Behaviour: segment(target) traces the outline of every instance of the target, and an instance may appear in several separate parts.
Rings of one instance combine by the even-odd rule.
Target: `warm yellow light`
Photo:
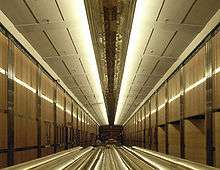
[[[0,68],[0,73],[5,75],[6,73],[6,71],[4,69]]]
[[[191,85],[185,89],[185,93],[186,93],[199,85],[206,81],[206,77],[203,77],[203,78]]]
[[[104,98],[102,91],[101,84],[99,76],[98,69],[94,52],[89,26],[87,17],[86,12],[85,5],[83,0],[74,0],[76,1],[72,1],[73,15],[73,19],[74,23],[76,23],[72,29],[72,31],[76,37],[79,48],[79,56],[80,56],[84,66],[92,89],[98,101],[98,103],[102,103],[98,106],[100,106],[101,113],[97,113],[100,118],[103,121],[99,123],[106,124],[108,124],[108,121]]]
[[[41,98],[51,103],[53,103],[53,100],[42,94],[41,93]]]
[[[63,111],[64,109],[64,107],[57,103],[56,102],[56,106]]]
[[[26,83],[15,77],[14,76],[14,81],[19,84],[26,88],[34,93],[36,93],[36,89],[33,88]]]
[[[180,92],[179,94],[178,94],[174,96],[170,99],[167,101],[170,103],[179,98],[181,94]]]
[[[128,48],[123,75],[120,90],[118,102],[115,119],[115,124],[120,124],[121,122],[120,118],[124,103],[128,94],[130,87],[136,72],[137,71],[140,60],[142,58],[144,46],[146,42],[145,41],[145,37],[142,35],[146,36],[146,26],[145,24],[149,16],[148,13],[149,4],[152,3],[150,0],[137,0],[134,16],[131,32]]]

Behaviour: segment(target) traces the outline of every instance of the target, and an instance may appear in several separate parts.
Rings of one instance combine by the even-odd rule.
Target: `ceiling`
[[[0,8],[7,16],[57,74],[100,124],[106,124],[102,109],[106,106],[109,120],[113,121],[116,113],[117,124],[121,124],[126,121],[172,64],[176,61],[178,57],[220,7],[220,0],[136,0],[108,0],[85,0],[86,9],[93,46],[99,74],[99,81],[101,81],[100,89],[98,89],[97,82],[89,65],[91,65],[84,47],[87,42],[82,42],[83,36],[79,33],[82,28],[77,22],[80,22],[81,13],[77,13],[79,9],[74,4],[82,1],[78,0],[15,0],[11,1],[5,0],[0,0]],[[104,7],[108,8],[111,13],[115,5],[117,9],[115,21],[107,17],[104,11]],[[139,24],[141,34],[135,35],[133,28]],[[139,6],[146,10],[138,10]],[[106,27],[111,24],[110,30]],[[136,19],[136,14],[141,16]],[[136,10],[133,14],[135,7],[136,2]]]

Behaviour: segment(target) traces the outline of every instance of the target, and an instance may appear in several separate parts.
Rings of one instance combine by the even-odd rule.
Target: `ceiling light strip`
[[[134,73],[136,72],[137,68],[134,63],[135,63],[135,59],[137,61],[138,56],[137,55],[138,52],[136,48],[135,49],[136,44],[140,38],[141,24],[144,16],[142,15],[144,11],[143,5],[144,1],[145,0],[138,0],[136,3],[133,22],[132,24],[131,33],[128,46],[127,56],[126,56],[124,68],[122,80],[120,90],[118,102],[116,112],[114,124],[119,124],[121,113],[123,108],[124,102],[125,101],[129,90],[132,83]]]
[[[80,33],[82,37],[82,41],[84,46],[83,51],[82,51],[86,58],[87,63],[88,61],[87,69],[89,75],[91,75],[89,78],[91,85],[92,83],[92,88],[95,93],[96,94],[97,94],[99,102],[101,103],[99,106],[102,115],[100,115],[98,116],[102,116],[104,123],[104,124],[108,124],[108,120],[107,113],[105,105],[104,98],[102,91],[101,83],[98,70],[98,66],[96,60],[90,32],[89,27],[88,19],[86,13],[86,8],[84,3],[86,2],[82,1],[74,1],[74,5],[78,6],[77,7],[77,11],[73,11],[75,12],[74,15],[77,16],[80,14],[79,22],[78,23],[80,28],[79,33]]]

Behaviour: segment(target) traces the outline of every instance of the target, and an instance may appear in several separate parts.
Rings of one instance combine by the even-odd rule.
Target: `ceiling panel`
[[[84,72],[84,70],[79,59],[80,58],[76,58],[73,56],[71,57],[70,57],[67,59],[63,59],[65,63],[69,70],[75,74],[79,74],[79,73],[83,74]]]
[[[154,67],[157,62],[158,58],[153,56],[148,55],[144,55],[138,71],[138,74],[145,74],[146,76],[150,74]]]
[[[220,1],[218,0],[197,0],[196,2],[189,13],[184,22],[186,24],[205,25],[203,24],[207,23],[220,7]]]
[[[166,59],[161,59],[155,68],[152,74],[152,75],[161,76],[162,77],[168,69],[173,64],[173,60],[172,60],[165,58]]]
[[[46,61],[51,67],[58,75],[59,77],[64,76],[62,77],[66,76],[65,77],[71,76],[70,75],[68,71],[64,65],[62,61],[56,58],[52,58],[54,59],[46,59]]]
[[[74,46],[68,33],[67,30],[57,29],[55,30],[47,30],[48,35],[60,55],[65,55],[70,54],[77,55],[75,50],[74,47]]]
[[[80,91],[79,87],[73,87],[71,88],[70,88],[74,95],[78,96],[82,96],[83,94],[81,90]]]
[[[152,87],[145,86],[141,89],[140,94],[146,96],[148,96],[146,95],[150,92],[151,88]]]
[[[62,18],[58,9],[55,1],[51,0],[26,0],[27,3],[31,9],[35,16],[38,20],[40,22],[55,22],[62,21]]]
[[[51,43],[50,43],[48,39],[43,32],[26,32],[23,34],[32,45],[38,52],[42,57],[56,56],[57,54],[54,48]]]
[[[90,104],[97,104],[98,103],[95,97],[93,96],[95,95],[89,95],[91,96],[86,96],[86,97]]]
[[[158,20],[163,22],[180,23],[181,23],[184,18],[192,5],[193,4],[195,0],[166,0],[161,11],[160,15]]]
[[[163,52],[167,46],[169,42],[173,36],[175,32],[173,31],[166,31],[158,29],[155,29],[153,33],[150,41],[148,46],[146,50],[146,54],[150,54],[151,53],[155,55],[160,55],[158,56],[162,55]],[[157,41],[160,40],[159,42]]]
[[[79,94],[77,99],[81,100],[79,101],[83,103],[83,105],[87,103],[88,103],[88,102],[85,96],[83,95],[79,96]]]
[[[174,38],[167,49],[166,50],[164,54],[165,56],[169,56],[177,59],[181,54],[184,50],[189,44],[192,40],[197,34],[192,32],[184,31],[179,31],[175,36]]]
[[[131,93],[132,94],[137,94],[137,92],[139,92],[141,88],[142,87],[137,84],[134,84],[133,86],[132,84],[129,94]]]
[[[94,95],[94,94],[90,86],[83,86],[83,83],[80,87],[85,95],[88,96]]]
[[[78,7],[74,5],[74,1],[66,0],[57,0],[57,2],[59,5],[61,11],[64,18],[64,20],[72,20],[74,21],[73,11],[78,10],[80,9],[77,9]]]
[[[78,87],[75,80],[74,80],[72,76],[64,77],[65,76],[60,76],[60,77],[69,88],[71,88]]]
[[[149,10],[146,10],[144,15],[147,16],[146,19],[147,20],[156,20],[159,13],[161,7],[163,3],[163,0],[158,0],[150,1],[151,0],[147,1],[148,2],[143,4],[147,6],[145,7]]]
[[[86,76],[85,74],[75,74],[74,77],[79,86],[84,86],[82,87],[89,86],[90,86]]]
[[[143,101],[143,97],[137,97],[134,102],[134,105],[137,106]]]
[[[100,113],[100,108],[99,104],[92,104],[93,109],[97,112],[95,113]]]
[[[2,13],[6,14],[9,19],[16,25],[31,24],[36,23],[35,19],[34,18],[28,9],[24,2],[25,1],[17,0],[13,0],[13,4],[11,0],[0,0],[0,5],[1,3],[0,9],[4,12]]]
[[[134,100],[134,99],[138,94],[139,91],[137,89],[136,91],[132,90],[133,91],[130,91],[128,96],[127,97],[127,102]]]
[[[136,58],[138,57],[141,58],[143,56],[145,49],[146,46],[151,35],[151,33],[153,29],[148,27],[146,27],[145,30],[145,34],[143,35],[138,35],[142,42],[143,43],[134,43],[133,46],[133,50],[134,48],[136,55],[137,53]]]
[[[161,77],[159,76],[150,76],[146,83],[143,85],[145,86],[153,88],[154,86],[158,81]]]
[[[142,87],[145,81],[147,80],[147,76],[144,74],[136,74],[136,76],[134,80],[133,84],[137,84],[137,85]]]

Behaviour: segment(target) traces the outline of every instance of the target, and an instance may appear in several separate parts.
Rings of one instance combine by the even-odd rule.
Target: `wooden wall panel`
[[[144,105],[145,109],[145,129],[146,127],[145,132],[145,142],[146,140],[145,144],[146,142],[146,147],[149,148],[150,146],[150,131],[149,133],[150,127],[150,121],[149,123],[150,119],[150,103],[148,102]]]
[[[7,147],[7,114],[5,113],[0,113],[0,149],[6,149]]]
[[[168,98],[169,102],[168,107],[169,112],[168,115],[168,122],[176,121],[180,119],[180,73],[178,70],[178,72],[174,74],[172,78],[169,80],[168,81]]]
[[[146,128],[149,128],[150,127],[149,122],[150,124],[149,120],[150,114],[150,102],[149,101],[144,105],[145,109],[145,117],[146,119],[145,120]]]
[[[158,145],[158,151],[164,153],[165,153],[165,127],[164,126],[162,127],[158,127],[158,142],[159,140]]]
[[[71,110],[72,105],[72,101],[69,95],[66,95],[66,114],[67,112],[66,117],[66,122],[68,126],[72,126],[72,118],[71,114],[73,114],[71,112],[72,108]]]
[[[45,156],[49,155],[54,153],[54,148],[52,147],[45,147],[47,148],[42,148],[42,157]]]
[[[169,154],[175,156],[180,157],[180,125],[178,124],[169,124],[168,127],[168,136],[169,150]]]
[[[54,115],[53,100],[55,84],[45,73],[42,73],[41,78],[41,96],[42,94],[41,101],[41,116],[43,121],[54,122]]]
[[[215,143],[214,141],[215,145],[215,152],[216,164],[215,162],[216,166],[216,167],[220,168],[220,112],[215,112],[217,113],[214,113],[215,120],[214,121],[215,126],[214,130],[215,129],[214,139]]]
[[[7,153],[1,153],[0,156],[0,169],[7,167]]]
[[[48,78],[50,77],[45,74],[47,73],[42,73],[41,76],[41,144],[42,146],[46,146],[48,147],[53,145],[54,143],[54,105],[53,100],[55,84],[52,79]],[[42,152],[45,156],[45,152],[43,150]]]
[[[158,91],[158,125],[164,125],[165,123],[165,109],[166,95],[166,91],[165,86],[162,86]]]
[[[77,105],[74,101],[73,104],[73,127],[75,131],[77,128]]]
[[[0,116],[4,117],[4,114],[7,109],[7,79],[6,77],[5,72],[7,69],[7,65],[8,47],[8,41],[6,37],[0,33],[0,97]],[[2,129],[4,129],[8,126],[6,124],[2,123],[1,124]],[[0,134],[4,135],[3,134],[3,130]],[[0,142],[0,146],[1,148],[1,144]]]
[[[26,117],[24,118],[36,119],[36,84],[37,68],[27,56],[16,47],[14,49],[14,58],[15,82],[15,89],[14,102],[14,109],[15,115]]]
[[[220,85],[220,32],[214,36],[212,42],[213,58],[214,59],[213,66],[214,75],[213,76],[213,107],[216,109],[220,109],[220,87],[219,89]]]
[[[157,136],[156,132],[157,134],[156,130],[157,126],[156,128],[156,95],[153,95],[150,100],[151,102],[151,149],[156,150],[156,140]]]
[[[156,126],[156,95],[153,95],[151,98],[151,125],[152,127]]]
[[[58,86],[57,89],[57,114],[56,112],[57,118],[57,124],[62,125],[64,124],[64,99],[65,93],[64,95],[64,90]]]
[[[204,61],[205,51],[205,47],[204,47],[199,50],[191,60],[184,66],[185,76],[185,102],[184,100],[185,106],[185,117],[188,117],[200,114],[204,114],[205,112],[205,98],[206,100],[205,93],[205,88],[206,90],[205,83],[205,65]]]
[[[194,119],[190,120],[185,120],[185,158],[189,160],[201,163],[206,164],[206,151],[205,132],[205,124],[204,119]]]
[[[37,150],[35,149],[30,149],[32,150],[19,151],[15,151],[15,164],[16,164],[28,161],[35,159],[36,159],[37,155]]]
[[[36,114],[37,109],[36,106],[36,84],[37,68],[35,64],[18,48],[14,46],[14,68],[15,72],[14,93],[14,112],[15,116],[14,120],[15,126],[14,132],[15,148],[24,148],[30,146],[32,147],[37,145],[37,140],[36,135],[37,129]],[[24,159],[26,158],[21,158]]]
[[[57,122],[56,120],[57,128],[57,134],[54,135],[57,135],[57,143],[59,147],[58,146],[57,151],[60,151],[64,149],[65,137],[65,130],[64,126],[65,122],[65,116],[64,105],[65,95],[64,91],[61,87],[57,86],[57,90],[56,91],[57,95],[56,102],[56,114]]]
[[[7,66],[8,48],[8,40],[1,32],[0,34],[0,149],[6,149],[8,148],[7,144],[8,144],[7,125],[7,78],[5,72],[7,70]],[[6,167],[7,165],[7,154],[5,153],[0,153],[0,168]]]
[[[6,149],[7,147],[7,108],[7,78],[5,72],[6,69],[7,71],[7,65],[8,47],[8,40],[1,32],[0,35],[0,149]],[[1,159],[4,160],[5,158],[5,154],[1,154],[0,152],[0,161]],[[2,165],[2,167],[4,166],[2,161],[2,163],[0,163],[0,168]]]

